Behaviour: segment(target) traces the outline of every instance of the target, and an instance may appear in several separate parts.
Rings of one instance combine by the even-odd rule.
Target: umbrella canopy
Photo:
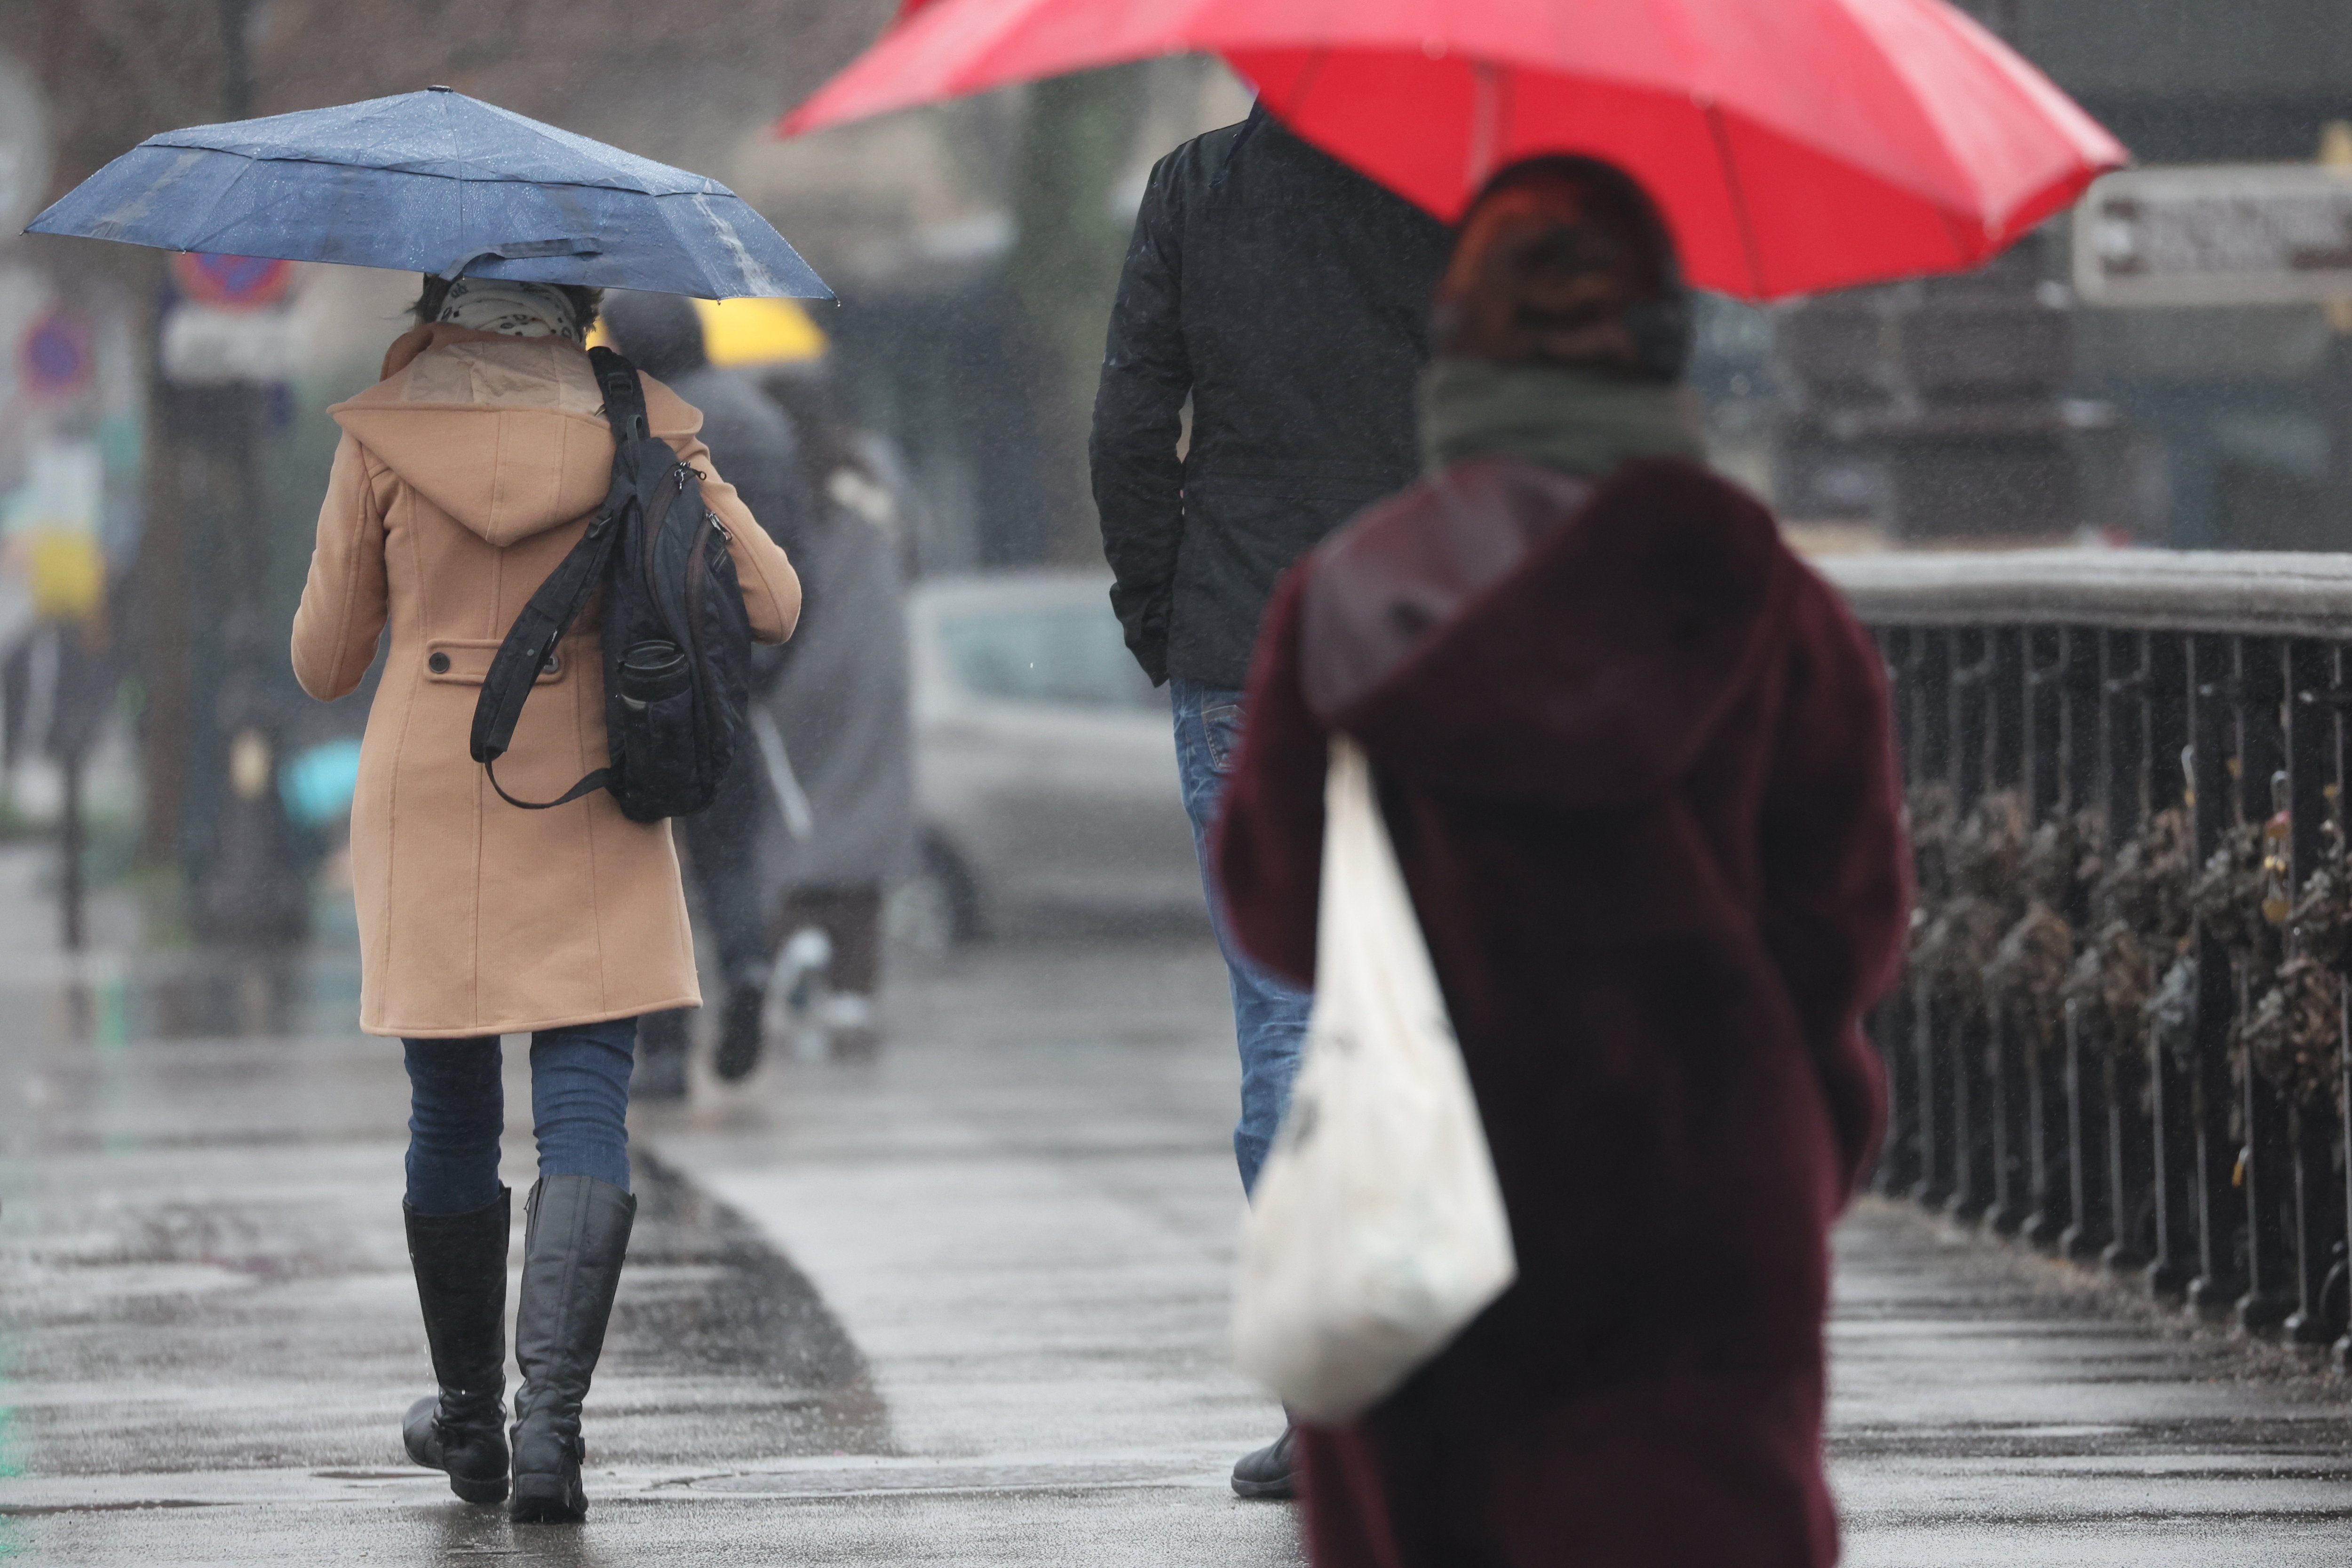
[[[160,133],[109,163],[35,219],[26,232],[80,235],[167,248],[550,283],[623,287],[715,298],[751,296],[830,298],[831,292],[783,237],[727,187],[440,88],[353,104]]]
[[[912,0],[883,39],[782,122],[791,133],[1034,78],[1185,50],[1217,52],[1258,89],[1263,102],[1302,135],[1449,221],[1496,168],[1532,153],[1577,152],[1613,162],[1639,178],[1667,211],[1693,281],[1747,298],[1766,298],[1969,267],[1989,258],[2127,157],[2123,148],[2042,75],[1982,27],[1938,0]]]

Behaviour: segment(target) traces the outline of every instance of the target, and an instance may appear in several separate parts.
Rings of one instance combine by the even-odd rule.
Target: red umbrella
[[[1580,152],[1617,162],[1640,179],[1668,211],[1693,281],[1748,298],[1969,267],[1994,255],[2127,156],[2123,148],[2032,67],[1943,0],[907,0],[888,34],[782,123],[789,134],[1067,71],[1197,49],[1220,54],[1302,135],[1449,220],[1496,168],[1534,152]]]

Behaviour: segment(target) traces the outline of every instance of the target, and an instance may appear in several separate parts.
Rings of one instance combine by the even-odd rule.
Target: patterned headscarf
[[[555,287],[530,282],[462,277],[451,283],[437,317],[437,321],[521,338],[558,337],[577,344],[582,337],[571,301]]]

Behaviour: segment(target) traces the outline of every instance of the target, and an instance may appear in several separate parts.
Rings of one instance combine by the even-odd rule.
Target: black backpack
[[[611,489],[585,533],[525,605],[493,659],[478,700],[469,747],[501,797],[514,806],[543,810],[607,788],[629,820],[646,822],[708,809],[731,760],[744,718],[752,643],[727,530],[701,502],[700,474],[650,432],[636,370],[618,353],[599,347],[589,350],[615,442]],[[497,783],[493,763],[507,751],[525,701],[561,639],[598,587],[604,588],[602,632],[610,764],[589,773],[554,801],[519,800]]]

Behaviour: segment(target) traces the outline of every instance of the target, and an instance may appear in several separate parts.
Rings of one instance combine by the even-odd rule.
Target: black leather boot
[[[515,1349],[523,1381],[514,1404],[511,1519],[517,1522],[578,1522],[585,1518],[587,1501],[582,1480],[581,1412],[601,1350],[636,1208],[634,1196],[609,1183],[579,1174],[540,1178],[527,1201],[525,1258],[515,1327]]]
[[[505,1361],[504,1315],[510,1222],[510,1194],[503,1186],[496,1202],[467,1214],[425,1216],[404,1206],[408,1244],[439,1393],[418,1400],[406,1413],[403,1434],[406,1451],[416,1463],[446,1472],[453,1493],[468,1503],[497,1504],[509,1495],[509,1462],[502,1401]]]
[[[1248,1454],[1236,1463],[1231,1477],[1232,1490],[1242,1498],[1267,1500],[1287,1500],[1296,1497],[1295,1427],[1288,1427],[1276,1442]]]

